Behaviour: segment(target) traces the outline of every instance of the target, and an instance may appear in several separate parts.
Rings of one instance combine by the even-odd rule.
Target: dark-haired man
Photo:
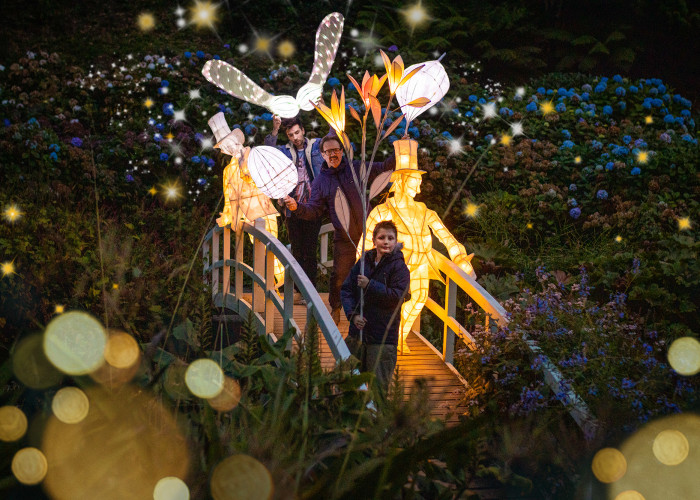
[[[327,212],[335,229],[334,242],[333,270],[330,283],[329,300],[334,321],[339,322],[341,305],[340,296],[340,289],[356,260],[357,244],[362,236],[363,224],[363,210],[361,198],[353,179],[353,169],[359,178],[360,172],[360,161],[356,160],[350,165],[344,156],[342,146],[337,136],[333,133],[325,136],[320,142],[320,149],[325,160],[318,175],[313,183],[310,197],[307,202],[301,203],[289,196],[284,199],[287,208],[297,217],[304,219],[315,220]],[[348,202],[350,211],[349,238],[339,219],[335,209],[335,198],[338,187],[342,190]],[[370,171],[370,185],[373,178],[380,173],[395,168],[395,159],[393,155],[383,162],[374,162]]]
[[[312,183],[320,171],[323,160],[319,147],[321,141],[317,139],[306,139],[303,125],[298,117],[283,120],[276,114],[273,118],[273,130],[265,139],[264,144],[278,148],[293,161],[297,169],[298,177],[298,184],[288,196],[300,203],[308,202]],[[316,286],[317,268],[317,254],[318,236],[321,224],[321,218],[302,219],[287,209],[284,212],[287,231],[293,256],[305,272],[313,285]],[[283,146],[277,146],[277,136],[281,126],[290,142]],[[302,297],[295,293],[295,303],[303,303]]]

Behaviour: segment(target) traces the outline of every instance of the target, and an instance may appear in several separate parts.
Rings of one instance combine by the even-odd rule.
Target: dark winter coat
[[[375,265],[377,249],[371,249],[365,253],[365,274],[369,279],[369,283],[365,289],[363,315],[368,322],[363,330],[363,342],[370,344],[380,344],[397,345],[402,303],[410,298],[410,274],[401,249],[403,244],[399,243],[391,253],[382,257],[379,263]],[[353,267],[341,288],[341,301],[346,316],[350,321],[349,335],[359,336],[359,331],[352,322],[352,316],[359,313],[360,288],[357,284],[357,278],[360,273],[360,260]],[[382,341],[386,330],[386,340]]]
[[[354,244],[358,243],[362,235],[363,217],[362,202],[357,189],[354,184],[352,171],[348,164],[347,160],[344,156],[341,163],[337,168],[329,167],[325,160],[318,176],[313,180],[310,198],[307,203],[298,205],[298,209],[294,212],[297,217],[309,220],[314,220],[319,218],[327,212],[335,229],[335,240],[347,240],[347,236],[336,213],[335,206],[336,191],[339,186],[347,198],[350,209],[350,223],[349,232]],[[374,178],[382,172],[395,169],[395,158],[393,155],[383,162],[374,162],[370,171],[369,186]],[[359,177],[360,161],[355,159],[352,167]]]

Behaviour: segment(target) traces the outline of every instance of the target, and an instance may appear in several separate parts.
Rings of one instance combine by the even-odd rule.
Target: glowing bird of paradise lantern
[[[409,74],[414,70],[422,66],[410,79],[396,90],[396,97],[406,118],[407,122],[406,131],[411,121],[436,104],[442,99],[449,89],[450,85],[448,76],[439,59],[432,61],[412,65],[404,71]],[[407,105],[415,101],[420,98],[428,99],[423,106]]]

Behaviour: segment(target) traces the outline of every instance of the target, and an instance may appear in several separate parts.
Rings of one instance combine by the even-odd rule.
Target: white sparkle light
[[[511,125],[511,127],[512,135],[515,136],[523,134],[523,127],[522,122],[516,122]]]
[[[185,111],[183,110],[176,110],[178,111],[174,111],[173,116],[174,121],[184,121],[186,120],[185,115]]]
[[[490,118],[495,117],[497,116],[496,107],[496,103],[495,105],[494,101],[483,106],[483,118],[486,119]]]

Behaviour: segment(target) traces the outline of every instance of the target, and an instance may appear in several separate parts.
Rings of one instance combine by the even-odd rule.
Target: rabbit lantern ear
[[[309,111],[313,109],[313,104],[320,100],[323,88],[334,62],[343,29],[344,17],[338,12],[327,15],[320,24],[316,36],[314,62],[309,80],[296,94],[296,98],[287,95],[273,96],[259,86],[237,68],[221,60],[211,60],[206,62],[202,70],[202,74],[207,80],[234,97],[265,108],[283,118],[291,118],[297,116],[300,110]]]

